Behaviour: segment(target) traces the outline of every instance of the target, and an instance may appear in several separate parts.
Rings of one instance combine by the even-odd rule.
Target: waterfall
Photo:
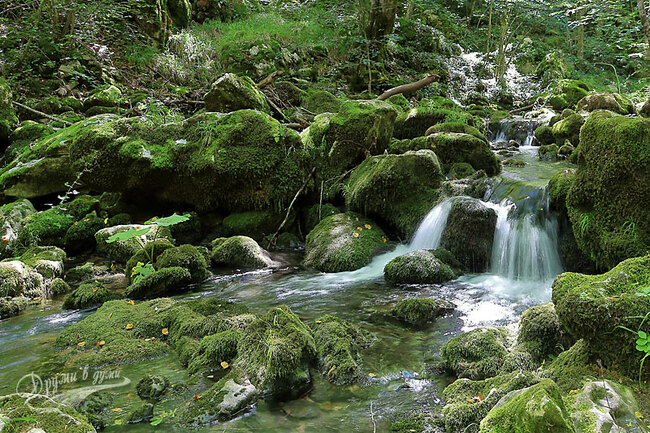
[[[410,251],[422,249],[433,249],[438,248],[452,205],[454,199],[447,199],[436,206],[428,213],[419,225],[411,240],[409,247]]]

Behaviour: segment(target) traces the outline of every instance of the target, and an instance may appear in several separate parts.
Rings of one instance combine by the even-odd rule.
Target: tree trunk
[[[493,4],[493,0],[490,0],[489,7],[488,28],[488,34],[486,46],[486,53],[490,53],[491,44],[492,30],[492,20]]]
[[[371,0],[369,17],[366,34],[369,39],[379,39],[392,33],[395,23],[397,8],[397,0]]]
[[[503,11],[501,18],[501,28],[500,32],[499,41],[498,52],[496,62],[496,78],[499,85],[503,86],[504,82],[505,73],[507,68],[506,55],[506,39],[509,29],[509,22],[507,14],[507,11]]]
[[[578,14],[579,23],[578,27],[577,44],[577,54],[579,61],[584,61],[584,25],[583,21],[585,16],[586,11],[582,8]]]
[[[637,0],[637,6],[642,28],[643,33],[646,40],[649,46],[646,50],[646,56],[650,56],[650,24],[649,24],[645,6],[645,0]]]

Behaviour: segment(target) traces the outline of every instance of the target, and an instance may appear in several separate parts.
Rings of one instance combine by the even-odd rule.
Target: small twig
[[[377,429],[376,420],[375,422],[373,407],[373,403],[374,402],[370,401],[370,412],[371,420],[373,424],[373,433],[376,433]]]
[[[265,87],[271,83],[276,77],[282,75],[283,72],[280,70],[276,70],[270,74],[264,79],[261,82],[257,83],[257,88],[261,89]]]
[[[270,239],[267,245],[267,249],[269,249],[273,241],[277,236],[284,226],[288,220],[293,206],[296,201],[312,177],[317,167],[313,167],[309,175],[303,184],[294,197],[289,206],[286,214],[284,219],[276,231]]]
[[[49,119],[52,120],[63,123],[64,125],[69,126],[73,125],[74,124],[70,122],[56,117],[45,113],[27,106],[22,104],[15,101],[12,101],[13,104],[21,108],[39,115]]]

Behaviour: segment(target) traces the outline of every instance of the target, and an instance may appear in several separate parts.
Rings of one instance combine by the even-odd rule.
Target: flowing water
[[[515,321],[527,307],[550,300],[550,282],[562,269],[557,250],[557,224],[547,205],[546,184],[551,175],[564,168],[564,163],[539,162],[534,147],[523,146],[518,157],[528,162],[523,168],[506,168],[483,199],[484,204],[495,210],[498,216],[490,272],[466,276],[442,285],[400,287],[388,284],[383,280],[383,268],[392,258],[410,251],[438,247],[454,199],[443,201],[426,215],[410,242],[377,257],[366,267],[357,271],[334,274],[316,273],[299,268],[300,253],[283,257],[290,265],[281,270],[216,275],[193,291],[177,298],[214,297],[242,302],[253,312],[263,312],[272,306],[286,304],[307,322],[327,313],[353,321],[378,337],[374,345],[363,352],[363,366],[371,374],[369,385],[334,386],[315,374],[313,390],[302,398],[287,402],[260,401],[253,410],[230,422],[209,427],[204,431],[315,432],[335,432],[344,430],[363,432],[386,431],[392,415],[424,406],[441,405],[439,395],[450,378],[425,375],[426,368],[447,340],[462,331],[485,325],[507,325]],[[93,311],[61,311],[61,301],[50,302],[0,323],[0,394],[12,393],[20,378],[32,371],[44,376],[63,369],[51,361],[50,344],[61,330],[89,315]],[[406,297],[440,297],[456,303],[456,311],[424,330],[409,330],[388,319],[384,313],[397,301]],[[111,405],[126,412],[140,402],[134,391],[139,378],[152,371],[169,376],[173,383],[188,380],[187,374],[173,354],[164,358],[121,367],[121,374],[130,380],[130,384],[110,390],[117,395]],[[146,424],[108,426],[107,432],[150,432],[153,428]],[[185,403],[181,400],[171,400],[156,406],[156,411],[171,410]],[[166,422],[155,429],[161,431],[183,431]],[[120,419],[120,412],[115,411],[113,422]]]

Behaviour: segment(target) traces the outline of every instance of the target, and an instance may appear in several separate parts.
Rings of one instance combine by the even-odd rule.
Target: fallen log
[[[412,93],[434,82],[439,80],[439,76],[435,74],[432,74],[418,81],[398,86],[390,89],[386,91],[376,98],[379,100],[385,100],[394,95],[399,94],[408,93]]]

